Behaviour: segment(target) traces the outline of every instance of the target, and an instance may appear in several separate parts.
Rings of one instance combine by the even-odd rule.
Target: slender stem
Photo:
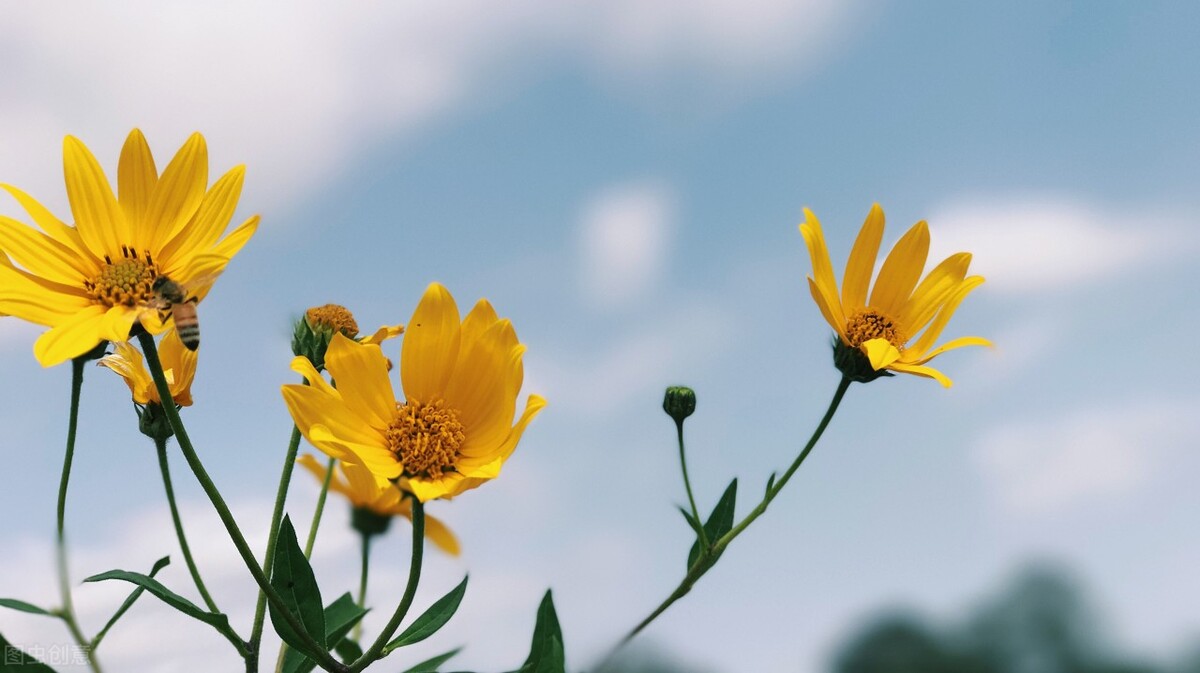
[[[287,607],[274,589],[258,563],[223,498],[205,469],[191,443],[178,412],[171,403],[163,406],[182,452],[195,476],[216,510],[236,548],[254,579],[265,593],[269,602],[310,650],[314,652],[318,664],[325,670],[344,673],[347,668],[336,660],[309,635],[300,621]],[[166,380],[153,337],[147,333],[141,333],[138,338],[161,399],[171,399],[169,386]]]
[[[185,562],[197,588],[209,610],[215,613],[220,612],[203,581],[193,557],[184,532],[175,497],[169,470],[166,439],[156,439],[155,442],[161,473],[173,523],[177,537]]]
[[[365,597],[367,590],[371,536],[365,533],[361,534],[361,563],[360,580],[358,594],[357,603],[360,608],[366,609]],[[361,637],[362,629],[362,623],[361,620],[354,626],[353,639],[357,641]]]
[[[356,660],[349,666],[349,673],[357,673],[381,657],[385,647],[407,614],[415,596],[421,573],[423,553],[425,520],[423,504],[413,496],[412,503],[412,552],[408,582],[403,596],[392,617],[370,647]]]
[[[687,468],[685,446],[683,432],[683,418],[676,420],[680,462],[685,487],[694,520],[699,523],[697,531],[702,552],[708,552],[709,542],[696,503],[691,485]]]
[[[320,490],[304,552],[306,558],[311,558],[311,554],[314,546],[317,533],[322,517],[331,480],[336,464],[336,458],[330,458],[328,462],[326,471],[321,490]]]
[[[741,521],[723,536],[712,544],[708,554],[701,554],[674,591],[645,618],[627,634],[621,640],[597,668],[602,668],[618,650],[630,641],[674,603],[688,593],[696,582],[715,564],[717,559],[727,546],[755,520],[765,512],[769,504],[779,493],[811,452],[827,427],[849,387],[851,380],[843,376],[825,414],[803,449],[785,473],[766,493],[762,501]]]
[[[87,361],[83,358],[77,358],[72,361],[72,378],[68,430],[64,459],[58,494],[56,517],[56,556],[57,570],[62,606],[57,612],[66,625],[77,644],[87,649],[88,641],[83,635],[76,620],[71,591],[65,535],[65,508],[70,475],[73,461],[84,368]],[[101,673],[101,667],[90,647],[87,651],[89,664],[94,673]]]
[[[279,483],[269,531],[266,550],[262,567],[265,575],[270,577],[287,494],[301,438],[300,429],[294,425],[291,434]],[[251,635],[249,643],[252,655],[257,658],[265,622],[267,602],[266,594],[261,589],[258,595]]]

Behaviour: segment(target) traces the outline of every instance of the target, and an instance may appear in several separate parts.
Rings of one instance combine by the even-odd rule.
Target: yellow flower
[[[310,442],[330,456],[365,467],[374,477],[378,491],[386,490],[391,479],[423,501],[454,496],[496,477],[518,442],[527,424],[546,405],[543,397],[530,395],[518,424],[511,426],[523,377],[522,357],[525,347],[519,343],[510,321],[499,319],[487,300],[480,300],[462,322],[454,299],[443,286],[431,283],[408,324],[402,344],[400,374],[405,401],[398,402],[388,376],[387,360],[377,345],[359,343],[335,333],[325,356],[325,365],[337,384],[336,389],[323,379],[306,357],[295,357],[291,367],[306,378],[310,385],[286,385],[281,389],[295,423]]]
[[[138,322],[153,335],[163,332],[172,321],[163,317],[152,287],[157,278],[167,277],[187,289],[188,297],[203,300],[215,278],[255,232],[259,219],[256,215],[222,238],[236,208],[244,178],[244,166],[234,167],[208,189],[208,158],[204,137],[193,133],[160,176],[142,133],[136,129],[129,134],[120,155],[116,196],[96,159],[80,140],[68,135],[63,143],[66,190],[76,225],[66,225],[33,198],[13,186],[0,185],[18,201],[42,231],[6,217],[0,217],[0,248],[16,265],[0,264],[0,312],[51,327],[35,342],[34,354],[43,366],[51,366],[85,353],[104,341],[127,341],[132,326]]]
[[[382,517],[402,516],[412,521],[412,503],[396,485],[390,485],[382,491],[377,490],[375,480],[369,471],[359,465],[338,461],[338,466],[330,480],[329,489],[346,497],[355,509],[365,509]],[[461,547],[456,537],[444,523],[434,517],[425,515],[425,536],[445,552],[458,557]],[[327,473],[326,467],[320,464],[314,456],[306,454],[296,461],[323,483]]]
[[[966,276],[971,258],[970,253],[956,253],[941,262],[918,283],[928,255],[929,235],[927,224],[921,220],[904,234],[885,259],[868,298],[868,289],[884,229],[884,214],[879,205],[874,204],[854,244],[846,266],[840,298],[830,257],[818,218],[806,208],[804,221],[799,228],[805,240],[813,265],[813,275],[808,278],[811,293],[822,314],[837,333],[841,344],[862,353],[873,372],[901,372],[932,378],[949,387],[952,380],[926,364],[941,353],[964,346],[991,345],[988,340],[978,337],[964,337],[952,340],[937,348],[933,346],[960,303],[974,288],[984,282],[983,276]]]
[[[159,355],[174,403],[180,406],[189,406],[193,403],[190,391],[197,365],[197,352],[186,348],[175,330],[170,330],[161,340]],[[117,342],[115,346],[115,352],[100,359],[98,365],[107,367],[121,376],[129,387],[136,403],[142,405],[153,403],[162,404],[158,392],[150,374],[146,368],[142,354],[128,342]]]

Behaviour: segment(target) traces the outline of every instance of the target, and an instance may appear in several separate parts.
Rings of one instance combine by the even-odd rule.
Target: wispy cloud
[[[990,485],[994,497],[1006,509],[1017,514],[1030,515],[1062,511],[1084,503],[1117,499],[1136,493],[1150,484],[1173,449],[1188,441],[1200,428],[1193,412],[1198,401],[1194,400],[1150,400],[1075,411],[1058,418],[1017,422],[997,427],[985,433],[975,447],[974,456],[977,467]]]
[[[668,189],[656,183],[644,182],[613,187],[595,196],[584,206],[580,225],[581,281],[586,297],[595,307],[614,308],[630,303],[639,295],[653,290],[661,277],[668,257],[670,239],[674,229],[675,209],[674,200]]]
[[[1171,259],[1196,249],[1200,240],[1183,219],[1156,209],[1114,209],[1072,198],[1018,195],[954,200],[933,209],[928,219],[935,228],[930,257],[937,260],[959,250],[974,252],[973,270],[987,276],[989,291],[1012,294],[1047,293],[1117,277],[1132,270]]]

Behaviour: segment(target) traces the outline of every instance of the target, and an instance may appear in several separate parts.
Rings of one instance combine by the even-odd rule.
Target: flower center
[[[413,400],[408,400],[406,404],[397,406],[397,414],[386,432],[389,448],[398,455],[407,475],[435,479],[440,478],[444,472],[454,472],[459,450],[465,439],[465,431],[457,410],[447,407],[442,399],[426,404]]]
[[[341,332],[345,337],[353,338],[358,335],[358,326],[351,312],[343,306],[335,304],[328,304],[307,309],[306,318],[312,327],[325,326],[336,332]]]
[[[120,305],[131,307],[153,303],[155,296],[153,284],[158,275],[157,265],[153,262],[148,251],[141,256],[130,247],[122,245],[122,258],[114,262],[109,256],[105,256],[105,262],[100,271],[94,278],[84,281],[84,286],[93,300],[109,307]]]
[[[883,338],[902,351],[908,338],[899,324],[890,317],[874,308],[868,307],[855,312],[848,320],[846,327],[846,334],[851,346],[857,348],[869,340]]]

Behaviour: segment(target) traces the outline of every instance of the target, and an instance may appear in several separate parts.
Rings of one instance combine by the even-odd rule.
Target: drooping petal
[[[326,466],[321,464],[314,455],[305,453],[302,457],[298,458],[296,462],[310,472],[319,482],[324,483],[326,476],[328,472]],[[354,504],[353,494],[341,477],[335,469],[329,480],[329,490],[344,496]]]
[[[156,253],[193,217],[204,196],[208,179],[208,155],[205,140],[199,133],[193,133],[179,150],[164,170],[152,193],[141,223],[142,234],[150,250]]]
[[[461,551],[461,547],[457,538],[451,530],[441,521],[435,517],[427,514],[425,518],[425,537],[434,543],[439,549],[448,554],[456,557],[460,555]]]
[[[856,239],[847,262],[843,279],[842,302],[843,311],[848,316],[865,307],[867,294],[883,234],[885,218],[882,209],[877,202],[872,207]]]
[[[190,406],[192,402],[190,390],[195,375],[198,359],[198,351],[194,351],[184,346],[176,330],[171,330],[162,338],[159,348],[159,353],[165,367],[171,368],[176,374],[175,379],[170,386],[173,401],[181,406]]]
[[[890,370],[912,374],[936,380],[944,387],[948,388],[952,386],[952,381],[939,371],[931,367],[901,363],[897,362],[888,367]]]
[[[102,258],[106,255],[114,258],[120,255],[121,245],[132,242],[131,231],[106,177],[95,158],[82,142],[70,135],[64,141],[64,170],[67,193],[77,229],[82,239],[96,257]]]
[[[419,500],[424,503],[434,499],[450,496],[462,491],[458,487],[466,480],[463,475],[451,472],[445,473],[440,479],[414,478],[401,479],[401,487],[410,492]]]
[[[99,271],[92,258],[78,255],[75,250],[51,237],[8,217],[0,216],[0,249],[7,253],[12,259],[34,275],[59,283],[81,288],[84,280],[94,277]]]
[[[401,378],[406,399],[427,403],[443,394],[458,356],[461,336],[461,324],[458,310],[452,295],[439,283],[432,283],[428,287],[406,328],[401,357]]]
[[[343,400],[354,413],[380,432],[384,432],[396,415],[396,401],[388,374],[387,361],[378,346],[359,344],[339,333],[335,334],[328,347],[325,362],[328,370],[338,384]]]
[[[95,347],[101,342],[100,329],[106,318],[107,307],[93,304],[84,308],[41,335],[34,344],[34,355],[43,367],[50,367],[83,354]],[[1,304],[0,310],[8,311]]]
[[[862,344],[862,348],[868,358],[873,369],[877,371],[888,367],[893,363],[900,359],[900,351],[886,339],[880,338],[868,340]]]
[[[146,367],[141,353],[128,342],[119,342],[114,344],[115,352],[99,359],[97,365],[106,367],[121,376],[129,388],[134,401],[139,404],[145,405],[152,401],[158,402],[158,395],[151,376]]]
[[[986,338],[970,336],[956,338],[923,355],[919,360],[915,360],[912,364],[923,364],[931,360],[941,354],[954,349],[970,346],[980,346],[993,347],[992,342]]]
[[[506,460],[511,456],[528,425],[547,404],[546,399],[539,395],[532,394],[527,397],[526,407],[521,417],[508,436],[499,453],[502,459]]]
[[[984,278],[980,276],[972,276],[963,280],[952,294],[946,300],[929,326],[917,341],[909,347],[910,357],[915,360],[920,359],[933,345],[950,320],[959,305],[972,290],[984,282]]]
[[[916,286],[924,267],[927,258],[930,238],[927,224],[922,220],[907,231],[895,245],[883,264],[870,296],[870,305],[891,316],[898,315]]]
[[[404,329],[404,325],[392,325],[390,326],[382,326],[370,335],[360,339],[358,343],[379,345],[386,340],[397,337],[403,333]]]
[[[146,215],[158,178],[158,174],[152,154],[144,136],[139,129],[133,129],[128,136],[121,152],[118,168],[118,201],[125,214],[127,222],[130,223],[133,235],[131,242],[139,252],[149,249],[150,237],[145,228],[147,220]]]

